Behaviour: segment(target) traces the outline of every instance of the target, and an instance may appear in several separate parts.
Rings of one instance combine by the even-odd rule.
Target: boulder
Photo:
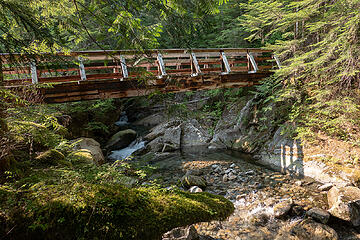
[[[81,161],[90,163],[91,162],[96,164],[97,165],[103,164],[105,161],[104,155],[103,155],[100,144],[98,142],[91,138],[81,138],[71,141],[75,144],[74,148],[75,152],[72,154],[76,157]]]
[[[306,214],[309,218],[310,217],[315,220],[324,224],[326,224],[328,221],[330,217],[330,214],[325,210],[318,208],[313,208],[306,212]]]
[[[206,145],[210,142],[211,138],[209,134],[203,129],[197,120],[193,119],[192,120],[185,122],[181,125],[182,130],[181,145],[181,146],[185,148],[187,147],[202,146]]]
[[[165,117],[163,113],[156,113],[141,119],[133,123],[134,125],[151,126],[155,126],[160,123],[165,121]]]
[[[200,176],[190,175],[186,175],[181,178],[181,183],[185,188],[189,188],[193,186],[197,186],[201,188],[201,189],[205,189],[207,185],[207,184],[204,178]]]
[[[195,240],[199,239],[199,236],[194,226],[191,225],[187,227],[182,227],[176,228],[168,232],[163,235],[162,240]]]
[[[56,165],[64,161],[65,160],[65,156],[60,152],[54,149],[50,149],[50,150],[44,152],[40,154],[35,158],[36,162],[41,163],[39,164]]]
[[[126,147],[137,138],[136,137],[137,133],[134,130],[130,129],[126,129],[128,130],[124,130],[120,131],[113,135],[107,143],[105,148],[111,151],[114,150],[118,150]]]
[[[290,226],[285,226],[281,229],[279,234],[276,236],[275,240],[338,240],[339,238],[335,230],[328,226],[314,221],[310,219],[305,220],[293,222]]]
[[[328,203],[330,208],[328,211],[334,216],[344,220],[349,221],[355,226],[360,226],[360,189],[356,187],[349,186],[345,187],[332,187],[329,191],[327,195]]]
[[[181,126],[179,125],[183,122],[179,120],[173,120],[165,123],[163,123],[158,125],[152,129],[151,129],[150,133],[145,136],[144,138],[146,141],[150,141],[154,140],[154,139],[164,135],[166,130],[171,128]]]
[[[180,126],[175,124],[180,124],[180,122],[178,121],[172,121],[165,124],[161,124],[153,129],[146,137],[145,135],[145,140],[151,141],[147,144],[146,148],[146,151],[157,152],[171,152],[180,149],[181,130]]]
[[[279,218],[284,217],[290,211],[293,204],[292,200],[291,199],[280,202],[274,205],[273,209],[274,213],[274,217]]]

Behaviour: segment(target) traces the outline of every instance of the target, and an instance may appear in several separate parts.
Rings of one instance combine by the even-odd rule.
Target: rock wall
[[[350,183],[358,185],[360,173],[357,169],[343,167],[339,171],[333,166],[326,162],[322,162],[315,156],[305,156],[304,151],[305,145],[299,140],[292,139],[284,130],[284,125],[279,127],[274,124],[276,117],[275,111],[269,111],[266,115],[266,121],[260,125],[257,115],[256,97],[251,99],[241,108],[234,106],[226,112],[216,126],[215,133],[210,143],[210,148],[219,149],[225,148],[254,154],[254,160],[258,163],[283,172],[290,172],[302,177],[310,177],[322,183],[333,183],[339,185],[345,185]],[[272,109],[276,108],[276,104],[269,104]]]

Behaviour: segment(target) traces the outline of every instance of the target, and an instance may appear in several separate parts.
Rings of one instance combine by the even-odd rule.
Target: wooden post
[[[279,69],[283,68],[281,66],[281,65],[280,61],[276,55],[273,55],[273,59],[274,58]]]
[[[159,70],[159,77],[161,78],[167,75],[163,59],[161,53],[158,53],[157,58],[157,60],[160,72]]]
[[[248,52],[247,56],[249,61],[250,62],[253,69],[253,71],[249,71],[249,73],[256,73],[258,71],[258,67],[255,60],[253,55],[251,54],[253,53]]]
[[[2,59],[0,56],[0,88],[4,86],[4,77],[2,65]]]
[[[197,75],[201,74],[201,70],[196,57],[195,53],[192,52],[190,55],[192,64],[191,63],[192,68],[192,72],[191,76],[199,76]],[[194,71],[195,68],[195,73]]]
[[[36,64],[33,60],[31,63],[30,61],[30,67],[32,82],[32,84],[38,84],[38,78]]]
[[[128,72],[126,64],[126,61],[124,57],[122,56],[120,56],[121,67],[122,71],[123,78],[128,78]]]
[[[82,57],[78,57],[79,62],[79,66],[80,76],[82,81],[86,81],[87,80],[86,75],[85,68],[83,63],[83,59]]]
[[[113,69],[113,73],[119,73],[119,67],[118,60],[114,59],[113,60],[113,61],[115,65]]]
[[[231,71],[231,69],[226,56],[224,52],[222,51],[220,54],[222,55],[220,56],[222,60],[223,64],[225,68],[225,71],[222,72],[222,74],[229,74]]]

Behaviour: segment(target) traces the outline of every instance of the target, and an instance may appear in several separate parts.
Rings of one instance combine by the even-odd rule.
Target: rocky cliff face
[[[282,124],[278,125],[274,124],[277,116],[274,110],[266,112],[260,125],[257,112],[256,98],[252,98],[241,108],[234,106],[222,116],[222,118],[217,125],[209,147],[217,149],[225,148],[248,153],[252,153],[257,163],[265,165],[277,170],[294,173],[301,177],[306,176],[311,177],[321,182],[325,183],[329,182],[344,185],[350,182],[356,185],[358,184],[360,173],[358,169],[342,167],[338,170],[335,166],[325,161],[319,161],[320,154],[315,155],[303,154],[312,151],[306,151],[310,147],[300,141],[299,139],[295,140],[285,130],[286,124]],[[278,106],[274,104],[269,104],[269,109],[274,109]]]

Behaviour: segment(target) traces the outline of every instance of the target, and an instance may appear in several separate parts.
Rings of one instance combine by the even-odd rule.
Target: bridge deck
[[[44,54],[35,56],[16,54],[0,54],[5,87],[15,89],[34,84],[47,84],[51,87],[40,88],[40,93],[43,97],[45,102],[54,103],[95,99],[119,98],[146,95],[156,92],[176,92],[193,90],[250,86],[256,84],[261,80],[270,75],[273,64],[271,52],[266,50],[258,49],[194,49],[190,50],[178,49],[170,49],[166,50],[152,50],[141,52],[131,50],[117,51],[94,51],[72,52],[68,54],[60,53],[53,55]]]

